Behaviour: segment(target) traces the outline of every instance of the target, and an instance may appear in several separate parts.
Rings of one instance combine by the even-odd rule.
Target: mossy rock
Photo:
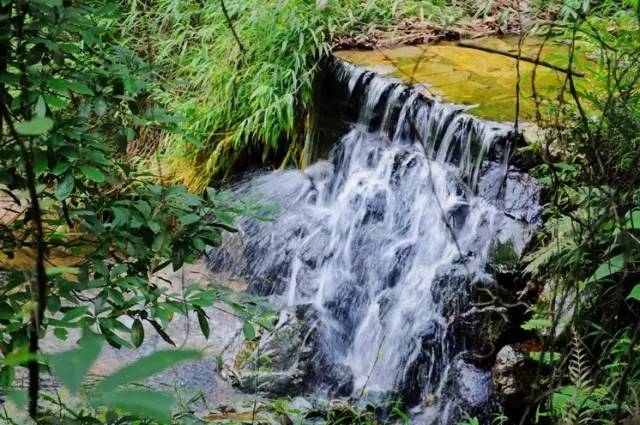
[[[458,46],[455,42],[445,42],[434,45],[404,46],[373,51],[338,51],[335,56],[383,74],[399,78],[408,84],[422,84],[426,92],[450,102],[472,106],[469,112],[482,118],[498,121],[514,121],[516,114],[516,89],[518,78],[517,61],[509,56]],[[534,120],[536,113],[536,104],[532,89],[532,78],[535,70],[535,80],[536,94],[542,99],[555,99],[565,80],[565,73],[551,68],[521,61],[519,66],[520,82],[519,120]],[[541,59],[560,68],[566,68],[569,55],[568,48],[564,43],[548,41],[541,50]],[[518,37],[492,38],[473,40],[473,44],[513,54],[517,53]],[[523,42],[521,56],[536,58],[542,42],[542,38],[530,37]],[[591,78],[575,78],[578,88],[592,84]],[[585,53],[578,51],[576,60],[578,64],[587,62]]]

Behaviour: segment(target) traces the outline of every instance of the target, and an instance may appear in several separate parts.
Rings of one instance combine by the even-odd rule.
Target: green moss
[[[518,75],[515,59],[503,55],[459,46],[455,43],[448,42],[435,45],[406,46],[372,51],[345,51],[337,52],[338,56],[353,63],[378,70],[386,70],[388,74],[399,78],[410,84],[419,83],[426,86],[426,91],[430,94],[442,97],[451,102],[473,106],[470,112],[483,118],[500,121],[514,121],[516,113],[516,91]],[[536,103],[533,96],[532,79],[535,69],[535,83],[537,95],[542,99],[554,99],[565,81],[565,73],[543,66],[537,66],[528,62],[520,62],[520,92],[519,119],[532,120],[536,112]],[[541,59],[557,66],[567,67],[568,48],[562,44],[549,42],[542,50]],[[513,38],[487,38],[474,41],[478,45],[516,54],[518,39]],[[535,58],[540,48],[541,38],[527,38],[522,47],[522,56]],[[589,78],[578,78],[578,86],[589,84]],[[584,55],[579,55],[580,60],[584,62]]]

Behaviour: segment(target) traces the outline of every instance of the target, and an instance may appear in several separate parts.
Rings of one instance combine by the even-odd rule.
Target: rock
[[[314,408],[311,402],[304,398],[305,397],[298,396],[291,400],[289,404],[289,408],[298,409],[296,410],[302,411],[306,411],[311,410]]]
[[[537,363],[529,357],[528,353],[511,345],[507,345],[498,352],[495,363],[492,370],[492,384],[495,392],[499,400],[504,404],[506,408],[517,408],[523,406],[531,392],[532,384],[534,383],[537,369]]]
[[[414,409],[414,419],[413,423],[445,425],[453,425],[459,423],[467,416],[477,416],[481,423],[490,423],[491,415],[497,408],[491,385],[491,375],[490,371],[478,368],[465,359],[463,355],[459,355],[452,361],[443,378],[443,383],[437,394],[426,394],[424,405]]]
[[[317,343],[316,312],[309,304],[295,307],[294,311],[282,311],[280,320],[273,332],[262,337],[257,347],[245,358],[240,358],[235,371],[231,374],[233,384],[246,392],[257,393],[270,397],[298,394],[303,391],[313,370]]]

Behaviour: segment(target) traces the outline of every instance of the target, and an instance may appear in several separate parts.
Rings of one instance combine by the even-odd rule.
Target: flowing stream
[[[462,107],[437,102],[422,95],[418,88],[409,88],[395,80],[381,77],[341,61],[334,61],[331,71],[335,79],[349,90],[349,108],[356,111],[349,130],[334,147],[328,160],[320,160],[303,172],[295,170],[257,174],[235,187],[240,196],[261,195],[264,203],[280,207],[273,222],[258,222],[247,219],[241,223],[242,249],[224,246],[210,254],[210,267],[246,276],[255,292],[271,296],[274,303],[285,309],[303,305],[312,309],[318,340],[314,361],[323,372],[323,379],[309,379],[315,392],[331,394],[337,373],[350,375],[347,394],[357,398],[376,394],[382,399],[400,396],[415,405],[435,394],[437,399],[419,410],[424,422],[448,423],[442,416],[457,402],[442,394],[450,372],[461,361],[466,366],[456,374],[468,397],[489,400],[488,373],[462,359],[461,355],[477,348],[466,327],[482,326],[463,319],[478,310],[471,305],[474,288],[496,283],[490,257],[497,247],[507,247],[519,256],[539,222],[538,187],[531,178],[506,164],[513,136],[511,126],[479,120],[466,113]]]

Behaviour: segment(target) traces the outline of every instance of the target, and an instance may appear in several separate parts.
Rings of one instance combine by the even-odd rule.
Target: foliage
[[[547,223],[538,248],[526,257],[529,262],[526,270],[534,279],[547,285],[553,291],[535,307],[530,327],[554,329],[562,322],[571,321],[574,344],[567,345],[561,332],[544,332],[546,350],[564,351],[563,361],[554,375],[551,384],[555,391],[540,409],[538,418],[551,417],[561,423],[618,423],[622,418],[638,416],[637,397],[640,367],[638,360],[640,316],[638,266],[640,259],[637,207],[640,193],[640,180],[636,171],[640,163],[639,147],[640,139],[640,6],[635,2],[606,1],[597,3],[565,1],[555,4],[558,20],[553,29],[561,28],[572,53],[579,44],[598,60],[591,71],[597,83],[579,90],[570,75],[559,97],[560,103],[546,113],[543,124],[549,129],[544,155],[549,160],[535,171],[548,194]],[[570,300],[570,313],[556,301]]]
[[[264,161],[269,158],[283,160],[283,164],[300,160],[313,87],[313,81],[320,59],[330,52],[333,38],[358,35],[374,30],[383,30],[413,18],[429,19],[444,26],[464,16],[465,8],[452,6],[445,2],[369,0],[334,0],[319,2],[304,0],[268,0],[258,4],[241,0],[230,0],[209,2],[165,0],[151,2],[142,0],[130,2],[126,20],[121,27],[124,42],[141,53],[146,52],[163,73],[171,90],[158,95],[178,113],[188,117],[181,125],[183,132],[164,135],[163,144],[172,175],[195,191],[203,189],[212,176],[221,177],[236,163],[249,157]]]
[[[89,328],[115,347],[137,347],[144,341],[144,321],[168,343],[175,345],[164,329],[175,314],[195,313],[206,336],[210,326],[204,309],[218,299],[231,304],[237,314],[264,324],[263,306],[256,302],[243,306],[220,289],[189,285],[180,292],[151,278],[153,273],[169,265],[177,269],[199,257],[207,246],[219,244],[222,231],[233,231],[233,216],[253,209],[209,188],[203,197],[191,194],[181,185],[156,185],[157,177],[137,170],[126,160],[126,147],[143,129],[158,128],[166,132],[179,131],[179,119],[150,98],[161,89],[156,72],[132,52],[114,43],[112,27],[121,18],[116,3],[105,1],[81,2],[3,0],[0,4],[0,187],[4,214],[0,222],[1,281],[0,322],[0,384],[16,401],[23,397],[12,388],[16,368],[29,367],[29,413],[38,419],[39,373],[50,365],[68,388],[77,392],[88,364],[76,364],[72,371],[67,363],[72,355],[46,357],[39,354],[39,338],[52,334],[64,341],[74,329]],[[116,404],[130,411],[142,406],[104,396],[102,404]],[[150,405],[160,401],[159,395],[140,396]],[[92,345],[81,346],[85,357]],[[169,405],[165,396],[162,405]]]

